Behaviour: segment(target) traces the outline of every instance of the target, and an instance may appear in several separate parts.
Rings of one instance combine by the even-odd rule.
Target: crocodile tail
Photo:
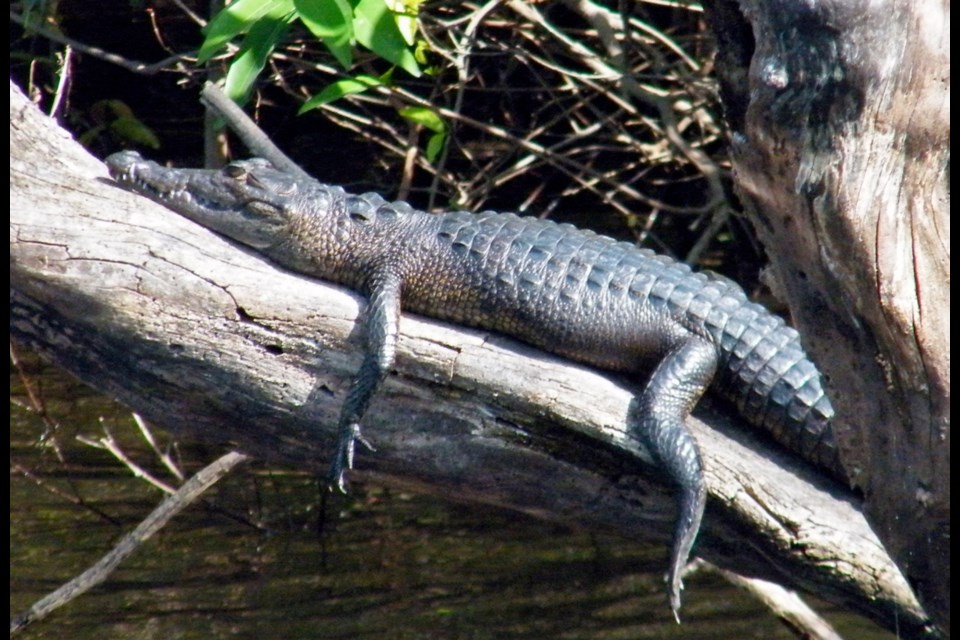
[[[846,475],[840,463],[836,441],[831,424],[834,410],[824,390],[820,373],[804,351],[797,332],[759,305],[747,302],[735,309],[717,329],[721,353],[719,391],[735,403],[739,411],[750,423],[765,429],[780,443],[842,480],[846,481]]]

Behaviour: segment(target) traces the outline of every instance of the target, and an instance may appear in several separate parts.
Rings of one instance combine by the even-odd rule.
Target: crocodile
[[[699,272],[669,257],[566,224],[503,213],[455,211],[430,215],[402,202],[389,202],[373,192],[354,196],[337,187],[279,169],[264,158],[233,162],[220,170],[166,168],[126,150],[105,160],[115,181],[204,226],[252,248],[287,269],[361,291],[368,296],[365,355],[343,403],[338,423],[338,440],[330,480],[343,490],[357,441],[369,447],[359,425],[375,391],[394,363],[401,309],[455,323],[500,332],[566,358],[611,371],[647,376],[626,430],[677,489],[678,513],[667,576],[669,604],[679,621],[681,572],[689,557],[704,512],[706,492],[700,453],[684,421],[709,386],[734,402],[745,419],[766,430],[781,443],[838,478],[844,478],[831,426],[834,411],[824,392],[820,373],[802,349],[799,334],[781,319],[754,302],[732,280]]]

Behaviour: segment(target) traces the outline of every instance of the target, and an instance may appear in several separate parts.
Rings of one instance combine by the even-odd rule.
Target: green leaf
[[[349,69],[352,65],[352,52],[351,43],[354,37],[353,24],[354,16],[352,6],[345,0],[293,0],[300,18],[310,31],[322,41],[345,69]]]
[[[427,107],[417,106],[398,108],[399,115],[411,122],[420,125],[433,132],[428,140],[425,155],[430,162],[434,162],[441,152],[446,142],[448,129],[446,123],[436,111]]]
[[[241,46],[240,53],[231,63],[225,80],[224,91],[239,104],[246,103],[257,77],[263,69],[270,54],[276,45],[282,38],[294,16],[293,11],[282,17],[268,16],[260,19],[251,27]]]
[[[438,134],[445,133],[447,129],[446,124],[436,111],[426,107],[415,106],[398,109],[398,113],[406,119],[416,124],[419,124],[432,131]]]
[[[414,57],[420,65],[424,65],[428,63],[427,53],[430,49],[430,47],[426,40],[417,40],[414,50]]]
[[[442,132],[440,133],[436,133],[429,138],[425,154],[428,160],[433,164],[442,151],[447,138],[446,132]]]
[[[387,60],[399,66],[415,77],[419,77],[421,73],[419,66],[404,37],[397,25],[395,14],[389,10],[384,0],[360,0],[354,9],[354,31],[357,42]]]
[[[411,2],[404,0],[384,0],[388,9],[393,12],[397,24],[398,30],[403,37],[408,46],[412,46],[416,43],[417,23],[417,18],[420,2],[417,0]]]
[[[160,148],[160,140],[152,130],[143,123],[135,118],[120,117],[111,123],[109,128],[112,133],[125,142],[130,142],[140,146],[156,149]]]
[[[124,143],[156,149],[160,147],[160,141],[156,134],[144,123],[138,119],[132,109],[124,101],[113,99],[105,99],[95,102],[90,108],[90,117],[99,125],[81,135],[80,140],[83,144],[88,144],[103,132],[108,130],[117,139]]]
[[[78,142],[85,147],[90,147],[93,141],[103,133],[107,129],[107,125],[97,125],[80,134],[78,138]]]
[[[294,12],[293,0],[238,0],[217,14],[207,25],[203,30],[206,36],[198,55],[198,63],[204,63],[220,51],[228,42],[237,36],[246,33],[260,20],[267,17],[280,18]]]
[[[349,78],[335,82],[325,87],[322,91],[305,102],[298,111],[298,115],[351,94],[360,93],[370,88],[384,84],[383,77],[379,78],[363,74],[353,78]]]

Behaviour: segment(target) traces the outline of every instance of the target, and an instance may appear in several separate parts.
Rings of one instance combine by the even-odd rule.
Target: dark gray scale
[[[762,424],[762,416],[767,400],[768,386],[764,384],[763,375],[767,367],[769,360],[775,357],[780,349],[791,341],[789,336],[785,336],[781,333],[770,331],[761,336],[743,362],[737,373],[740,380],[747,385],[742,398],[739,408],[742,414],[754,424]]]
[[[796,391],[791,385],[792,379],[791,374],[804,358],[802,352],[796,349],[788,348],[781,351],[768,361],[764,370],[757,378],[767,390],[767,401],[760,419],[763,425],[781,442],[785,439],[795,439],[789,446],[799,448],[799,439],[794,438],[794,434],[788,433],[785,428],[788,423],[787,409],[791,395]]]

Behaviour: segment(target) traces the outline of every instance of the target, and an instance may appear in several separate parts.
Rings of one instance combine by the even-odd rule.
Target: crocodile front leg
[[[370,450],[374,449],[361,433],[360,421],[367,409],[373,395],[395,362],[400,313],[401,279],[390,273],[372,277],[368,284],[369,292],[369,302],[365,310],[366,352],[361,366],[350,387],[339,418],[337,447],[330,471],[330,482],[338,487],[342,492],[346,492],[345,472],[353,466],[355,446],[358,441]]]
[[[685,420],[712,380],[718,364],[718,354],[713,344],[696,336],[691,336],[670,350],[653,372],[647,385],[638,400],[632,435],[645,444],[679,489],[677,496],[679,515],[675,530],[668,575],[670,605],[675,617],[679,623],[681,573],[687,561],[698,531],[705,508],[706,494],[702,464],[696,441],[687,428]]]

